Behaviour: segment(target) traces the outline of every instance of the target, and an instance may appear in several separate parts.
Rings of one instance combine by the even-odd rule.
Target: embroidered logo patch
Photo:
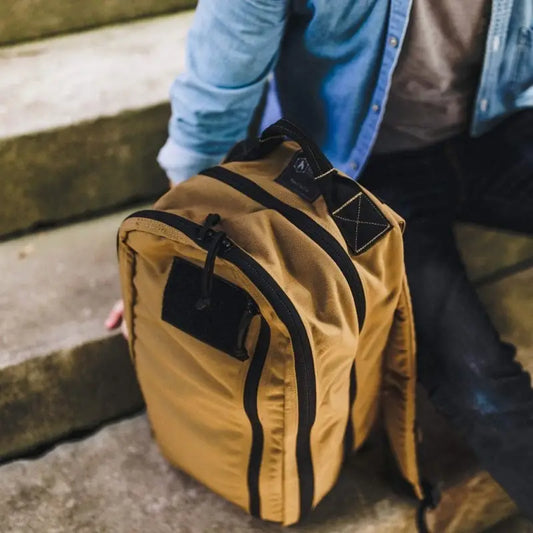
[[[307,158],[303,157],[298,157],[294,163],[293,165],[293,169],[298,173],[304,173],[309,175],[312,176],[312,172],[308,161]]]
[[[319,189],[314,181],[314,175],[307,159],[304,155],[302,151],[298,151],[293,157],[291,161],[275,181],[308,202],[314,202],[321,194]]]
[[[366,250],[392,227],[390,223],[364,192],[360,191],[337,208],[331,213],[333,218],[341,231],[349,247],[354,254],[358,254]]]

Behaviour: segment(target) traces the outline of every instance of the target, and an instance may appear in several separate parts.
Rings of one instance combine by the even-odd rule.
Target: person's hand
[[[111,310],[105,322],[105,327],[109,330],[113,330],[120,327],[122,334],[126,340],[129,336],[127,326],[123,318],[124,306],[123,300],[118,300],[114,305]]]

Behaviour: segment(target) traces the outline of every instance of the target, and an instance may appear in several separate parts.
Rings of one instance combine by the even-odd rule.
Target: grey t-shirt
[[[380,153],[416,149],[446,139],[467,129],[482,64],[490,11],[490,0],[414,0],[408,29],[396,69],[393,75],[390,94],[383,120],[373,153]]]

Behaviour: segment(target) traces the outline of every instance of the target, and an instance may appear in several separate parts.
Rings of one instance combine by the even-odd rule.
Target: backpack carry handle
[[[248,138],[236,144],[229,152],[226,156],[223,162],[226,163],[234,161],[250,161],[264,157],[275,149],[287,138],[298,143],[305,155],[309,163],[311,169],[315,177],[321,176],[331,171],[333,166],[317,145],[296,126],[286,119],[281,119],[266,128],[262,133],[260,137]]]
[[[275,140],[282,142],[284,136],[298,143],[302,149],[316,178],[334,169],[331,163],[323,153],[315,142],[308,137],[295,125],[286,119],[282,118],[265,129],[259,139],[260,143],[270,143]]]

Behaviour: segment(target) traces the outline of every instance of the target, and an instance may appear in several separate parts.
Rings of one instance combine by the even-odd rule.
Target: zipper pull
[[[216,233],[210,244],[202,273],[201,282],[201,294],[195,305],[196,310],[201,311],[210,306],[211,300],[212,280],[214,269],[216,256],[217,256],[221,245],[225,237],[225,233],[221,231]]]
[[[239,323],[236,346],[234,356],[241,361],[247,360],[249,356],[245,347],[245,342],[249,327],[254,316],[260,313],[257,304],[252,299],[248,299],[247,305]]]
[[[219,214],[210,213],[206,218],[202,226],[199,230],[197,239],[202,243],[206,238],[206,237],[213,233],[211,230],[215,225],[219,223],[221,218]]]

